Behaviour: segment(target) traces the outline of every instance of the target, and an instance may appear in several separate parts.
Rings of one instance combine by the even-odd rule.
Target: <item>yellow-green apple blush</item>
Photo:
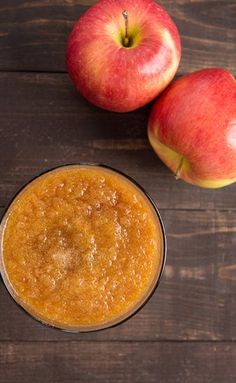
[[[234,183],[236,179],[236,81],[232,74],[221,68],[210,68],[201,70],[184,76],[168,87],[156,102],[151,113],[148,126],[148,135],[152,146],[160,158],[175,174],[176,178],[180,178],[192,184],[208,188],[218,188]]]
[[[127,112],[138,108],[148,103],[164,90],[173,78],[179,65],[181,54],[181,47],[179,35],[176,26],[166,11],[153,0],[100,0],[86,12],[75,25],[69,37],[67,46],[66,57],[68,71],[71,78],[76,87],[87,100],[102,108],[117,112]]]

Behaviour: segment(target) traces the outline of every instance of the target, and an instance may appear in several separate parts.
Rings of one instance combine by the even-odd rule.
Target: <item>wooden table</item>
[[[0,383],[94,382],[169,383],[232,383],[236,381],[236,260],[236,185],[217,190],[205,190],[177,181],[151,150],[146,135],[146,125],[150,106],[128,114],[116,114],[101,110],[87,103],[74,89],[69,81],[64,62],[65,45],[68,34],[75,20],[95,1],[83,0],[2,0],[0,6],[0,176],[0,201],[1,213],[19,187],[43,170],[59,164],[84,161],[107,163],[129,174],[142,184],[153,197],[160,208],[166,227],[168,239],[168,257],[164,276],[161,285],[149,302],[136,316],[116,328],[96,333],[74,335],[47,328],[34,321],[17,307],[0,281]],[[222,66],[236,74],[236,0],[161,0],[160,2],[172,16],[178,25],[182,38],[183,56],[178,75],[203,67]]]

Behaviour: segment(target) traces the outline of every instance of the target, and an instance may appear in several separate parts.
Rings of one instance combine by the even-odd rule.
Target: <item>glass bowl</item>
[[[148,301],[156,289],[160,281],[164,268],[166,260],[166,251],[167,247],[166,238],[164,227],[159,211],[154,201],[142,187],[132,178],[120,171],[104,164],[86,163],[78,163],[76,164],[67,164],[50,169],[40,174],[31,180],[20,189],[12,199],[5,212],[0,223],[0,272],[5,286],[8,291],[17,304],[33,318],[44,324],[64,331],[73,332],[83,332],[98,331],[107,328],[113,327],[127,320],[140,310]],[[87,326],[64,325],[58,324],[54,321],[46,320],[37,312],[24,303],[14,290],[9,279],[4,265],[3,252],[3,245],[4,229],[9,215],[11,211],[11,207],[20,197],[23,192],[34,182],[40,177],[42,177],[50,172],[56,172],[63,168],[69,168],[71,167],[95,167],[103,169],[116,174],[130,183],[137,189],[138,193],[142,195],[153,211],[160,234],[161,240],[160,249],[161,247],[160,261],[154,278],[151,284],[140,301],[133,307],[130,310],[110,321],[102,324]]]

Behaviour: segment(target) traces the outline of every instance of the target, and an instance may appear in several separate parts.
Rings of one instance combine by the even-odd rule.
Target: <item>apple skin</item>
[[[79,20],[75,25],[69,37],[67,46],[66,59],[68,71],[71,78],[76,87],[87,100],[100,107],[114,112],[129,112],[146,104],[156,97],[172,80],[178,68],[181,55],[181,47],[179,35],[176,26],[167,13],[154,0],[101,0],[89,9]],[[128,33],[132,47],[124,47],[122,41],[125,35],[125,20],[122,14],[126,10],[128,14]]]
[[[182,77],[167,88],[153,106],[148,125],[148,136],[152,146],[162,161],[180,178],[189,183],[208,188],[218,188],[234,183],[236,179],[236,82],[234,78],[228,71],[221,68],[211,68],[197,71]]]

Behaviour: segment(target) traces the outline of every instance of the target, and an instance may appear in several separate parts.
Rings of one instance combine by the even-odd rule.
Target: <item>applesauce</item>
[[[1,253],[0,262],[1,272],[6,286],[13,297],[24,309],[40,321],[62,329],[86,331],[108,327],[121,321],[132,314],[144,303],[155,287],[163,268],[165,255],[165,239],[161,220],[155,207],[151,200],[140,188],[126,176],[105,166],[80,164],[60,167],[45,173],[32,181],[17,195],[5,214],[1,224]]]

